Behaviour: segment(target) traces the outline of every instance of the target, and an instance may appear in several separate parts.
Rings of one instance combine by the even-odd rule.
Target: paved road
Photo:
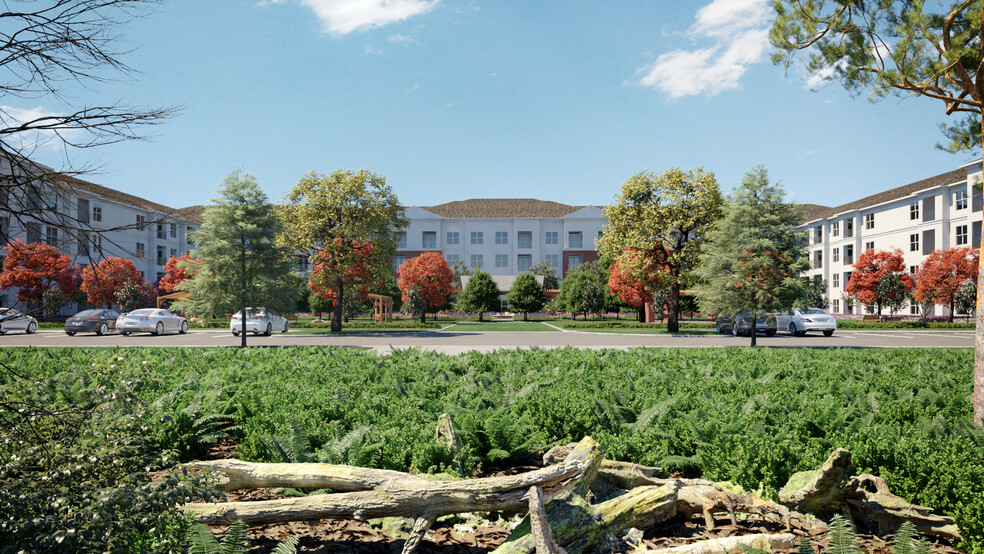
[[[250,346],[285,346],[290,345],[367,347],[382,353],[395,349],[415,348],[454,354],[470,351],[489,351],[499,349],[555,348],[568,346],[589,349],[648,347],[711,347],[748,346],[748,337],[733,337],[709,333],[680,335],[622,334],[575,331],[553,332],[456,332],[453,326],[442,331],[354,334],[335,336],[292,333],[247,337]],[[758,338],[758,345],[778,347],[855,347],[859,348],[938,347],[973,348],[974,331],[887,331],[843,330],[830,337],[814,334],[803,337],[794,337],[784,334]],[[167,335],[158,337],[145,334],[122,336],[113,334],[101,337],[93,335],[80,335],[69,337],[59,330],[42,330],[33,335],[11,333],[0,337],[0,346],[180,346],[193,347],[238,346],[241,340],[225,330],[193,330],[187,335]]]

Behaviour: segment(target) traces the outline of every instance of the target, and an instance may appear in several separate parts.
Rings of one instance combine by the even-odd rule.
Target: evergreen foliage
[[[555,268],[545,261],[538,264],[534,264],[529,268],[528,272],[534,275],[543,277],[543,284],[542,288],[545,290],[555,290],[560,288],[560,283],[557,277]]]
[[[507,301],[512,311],[519,311],[524,313],[524,321],[528,320],[528,312],[539,312],[543,307],[546,301],[543,288],[537,281],[533,273],[528,272],[524,272],[517,277],[507,295]]]
[[[243,521],[237,520],[229,528],[221,543],[216,539],[209,528],[202,524],[196,524],[188,533],[186,537],[187,550],[188,554],[246,554],[249,548],[248,527]],[[296,554],[299,540],[296,536],[292,536],[279,542],[276,547],[272,550],[272,554]]]
[[[291,270],[289,252],[274,243],[280,224],[276,211],[254,177],[237,170],[225,178],[217,199],[204,210],[204,222],[200,230],[191,236],[196,247],[191,254],[197,261],[177,264],[186,271],[193,272],[193,276],[176,285],[177,290],[188,292],[192,298],[176,300],[175,307],[192,315],[211,315],[217,313],[238,311],[245,315],[248,307],[264,307],[286,313],[294,306],[296,290],[287,280]],[[246,347],[245,317],[241,334],[241,347]]]
[[[599,314],[603,313],[610,293],[608,287],[608,273],[595,262],[589,262],[582,264],[568,273],[561,285],[558,301],[561,309],[571,314],[573,319],[576,315]]]
[[[769,183],[767,170],[760,165],[744,175],[741,186],[734,191],[723,208],[724,216],[715,222],[708,234],[697,272],[703,282],[695,288],[704,311],[714,314],[751,310],[752,313],[777,311],[791,306],[795,299],[803,296],[804,284],[797,274],[808,267],[802,246],[802,233],[795,231],[800,219],[793,206],[785,202],[783,188],[779,183]],[[752,346],[756,341],[756,332],[750,332]]]
[[[498,287],[492,279],[490,274],[481,270],[476,270],[471,275],[465,288],[459,298],[459,309],[464,312],[478,313],[480,322],[485,312],[498,312],[501,308]]]

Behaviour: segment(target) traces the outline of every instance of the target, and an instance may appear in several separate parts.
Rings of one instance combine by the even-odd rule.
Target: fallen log
[[[211,461],[202,461],[185,464],[188,468],[211,468],[218,472],[217,488],[225,492],[243,489],[283,487],[325,489],[342,492],[367,491],[395,484],[424,486],[434,483],[433,479],[396,471],[364,468],[352,466],[317,463],[256,463],[233,459],[222,459]]]
[[[789,533],[781,533],[779,534],[754,534],[722,538],[712,539],[682,546],[659,549],[652,549],[639,551],[644,554],[721,554],[740,551],[745,547],[768,551],[778,548],[788,549],[796,547],[796,539],[794,535]]]
[[[894,534],[904,522],[908,521],[915,525],[916,531],[922,534],[938,536],[953,541],[961,540],[959,529],[951,517],[932,514],[932,508],[913,504],[892,493],[884,479],[870,474],[863,474],[855,477],[861,485],[860,490],[864,498],[847,500],[853,519],[862,521],[868,528],[879,534]],[[863,486],[870,483],[876,488],[875,492],[868,491]]]

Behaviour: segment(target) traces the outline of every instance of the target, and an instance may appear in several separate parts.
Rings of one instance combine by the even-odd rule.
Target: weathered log
[[[792,511],[785,506],[762,499],[750,493],[734,494],[723,490],[717,486],[698,485],[681,487],[678,492],[678,497],[676,505],[677,514],[687,517],[697,514],[703,514],[708,530],[715,530],[714,514],[723,512],[729,516],[732,525],[737,525],[735,513],[754,514],[765,517],[776,516],[782,520],[787,530],[791,528],[791,522],[796,521],[802,528],[818,530],[826,529],[827,525],[818,519]]]
[[[223,491],[257,488],[288,487],[299,488],[330,489],[334,491],[347,492],[371,490],[384,487],[391,483],[406,485],[426,486],[435,482],[431,479],[397,471],[362,468],[353,466],[316,463],[255,463],[232,459],[188,463],[187,467],[211,468],[219,472],[216,487]]]
[[[659,549],[642,550],[646,554],[721,554],[740,551],[743,546],[769,551],[776,548],[794,548],[796,544],[795,535],[788,533],[778,534],[754,534],[713,539],[682,546]]]
[[[427,517],[438,517],[462,512],[520,510],[528,506],[524,496],[531,486],[539,486],[547,499],[572,489],[587,469],[585,463],[574,462],[554,466],[518,475],[459,481],[428,481],[413,477],[405,481],[395,480],[384,482],[375,490],[318,495],[265,501],[186,504],[183,509],[198,521],[209,525],[228,524],[240,519],[248,524],[255,524],[326,518],[352,518],[360,520],[392,516]]]
[[[529,513],[531,524],[531,531],[534,538],[536,554],[567,554],[565,550],[559,547],[553,540],[549,523],[547,519],[542,500],[542,493],[538,487],[531,487],[527,495],[529,503]]]
[[[459,475],[463,480],[466,476],[462,465],[460,453],[461,449],[459,440],[453,426],[450,414],[446,413],[442,413],[439,417],[436,429],[435,440],[439,441],[443,438],[448,449],[454,451],[454,458],[458,469]]]
[[[855,478],[860,484],[863,498],[848,500],[852,517],[863,522],[866,526],[879,534],[894,534],[905,521],[911,521],[919,533],[938,536],[954,541],[961,539],[959,529],[952,518],[932,513],[932,508],[913,504],[892,493],[883,478],[869,474],[862,474]],[[862,487],[867,483],[874,485],[876,492],[870,492]]]
[[[821,515],[831,515],[841,512],[845,501],[860,497],[857,480],[851,477],[851,452],[838,447],[819,469],[794,473],[779,493],[780,503],[798,511]]]

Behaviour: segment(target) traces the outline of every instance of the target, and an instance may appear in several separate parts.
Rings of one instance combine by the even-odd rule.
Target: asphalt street
[[[606,333],[577,331],[539,332],[457,332],[453,326],[440,331],[428,331],[344,334],[340,335],[313,335],[294,332],[269,336],[247,336],[249,346],[328,346],[365,347],[381,353],[410,348],[454,354],[472,351],[485,352],[500,349],[515,349],[571,347],[589,349],[626,349],[640,347],[672,348],[677,347],[732,347],[749,345],[749,338],[720,335],[713,333],[670,335]],[[800,338],[781,333],[771,337],[758,336],[758,345],[771,347],[852,348],[972,348],[974,340],[974,331],[894,331],[842,330],[829,337],[814,333]],[[228,330],[193,330],[185,335],[171,334],[158,337],[146,334],[124,336],[113,334],[105,336],[85,335],[67,336],[62,330],[41,330],[33,335],[9,333],[0,337],[0,347],[40,346],[57,347],[171,346],[192,347],[239,346],[240,338],[232,336]]]

